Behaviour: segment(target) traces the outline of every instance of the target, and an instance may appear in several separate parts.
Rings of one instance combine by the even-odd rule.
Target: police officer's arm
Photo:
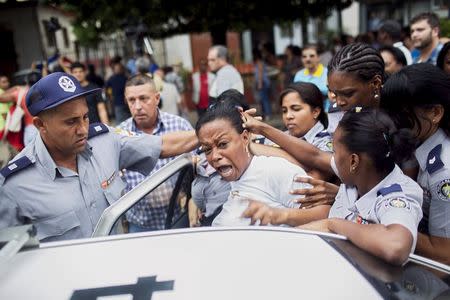
[[[450,265],[450,239],[444,237],[432,236],[426,235],[422,233],[418,233],[418,239],[416,249],[416,253],[423,256],[427,257],[445,264]]]
[[[189,152],[193,150],[198,147],[198,140],[196,136],[195,131],[191,130],[192,131],[181,131],[168,133],[162,136],[162,144],[161,149],[160,158],[165,158],[180,155],[180,154]]]
[[[331,152],[325,152],[312,145],[307,142],[292,136],[288,135],[281,131],[267,124],[256,119],[246,112],[242,112],[244,122],[243,126],[247,129],[254,133],[263,135],[278,145],[295,158],[296,160],[309,169],[317,169],[326,174],[324,175],[334,175],[334,171],[332,170],[330,161],[332,156]]]
[[[8,227],[21,225],[24,223],[19,219],[18,215],[19,209],[16,202],[12,199],[6,196],[4,192],[0,192],[0,229],[3,229]],[[1,190],[4,187],[0,187]],[[1,182],[2,178],[0,178]]]
[[[276,225],[286,224],[292,226],[297,226],[308,223],[312,221],[327,218],[330,209],[330,205],[325,205],[319,206],[309,209],[280,208],[270,207],[263,203],[256,201],[250,200],[248,208],[243,212],[243,217],[251,218],[251,224],[255,224],[259,220],[261,225],[265,225],[269,224]]]
[[[290,193],[303,196],[303,197],[296,200],[296,202],[301,203],[303,208],[309,208],[314,207],[320,205],[332,205],[334,202],[339,190],[339,186],[320,179],[308,177],[298,177],[294,181],[312,185],[312,188],[295,189]],[[311,176],[313,175],[310,173],[308,174]]]
[[[312,229],[321,227],[329,230],[328,231],[346,236],[353,243],[360,248],[392,264],[399,265],[403,264],[408,259],[413,243],[413,237],[410,231],[406,227],[399,224],[392,224],[388,225],[378,224],[359,224],[347,220],[335,218],[331,218],[316,222],[321,224],[309,224],[299,227],[305,229]]]
[[[249,146],[250,147],[250,151],[255,155],[260,156],[271,156],[280,157],[285,159],[292,163],[301,167],[303,167],[295,158],[285,151],[284,150],[277,147],[270,146],[251,142]]]

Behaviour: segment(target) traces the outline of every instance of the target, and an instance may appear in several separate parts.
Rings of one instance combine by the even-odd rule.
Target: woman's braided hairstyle
[[[384,62],[378,51],[374,48],[367,44],[361,43],[353,43],[345,46],[336,53],[328,64],[328,74],[337,71],[352,73],[365,82],[370,81],[376,75],[380,75],[384,83]]]

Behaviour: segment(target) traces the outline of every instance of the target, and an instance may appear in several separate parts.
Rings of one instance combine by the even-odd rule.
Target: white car
[[[392,266],[354,246],[345,237],[281,227],[254,227],[181,229],[111,236],[106,236],[118,219],[135,199],[142,197],[139,190],[151,190],[176,171],[189,165],[190,159],[185,155],[139,186],[131,196],[127,194],[107,210],[98,225],[93,238],[40,244],[35,243],[11,256],[33,234],[31,226],[21,227],[22,235],[9,228],[2,238],[13,240],[0,251],[0,299],[194,299],[417,299],[450,299],[449,277],[450,267],[413,255],[407,264],[401,267]]]

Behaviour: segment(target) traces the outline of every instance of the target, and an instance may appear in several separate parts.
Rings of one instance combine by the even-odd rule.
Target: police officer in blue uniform
[[[323,205],[308,209],[286,209],[282,210],[268,209],[252,202],[243,216],[252,218],[253,222],[258,219],[263,223],[296,225],[306,224],[300,228],[312,230],[328,231],[343,235],[359,247],[393,264],[401,264],[405,262],[410,252],[414,251],[418,238],[417,229],[422,216],[422,190],[416,182],[404,175],[396,163],[410,156],[414,149],[415,141],[408,130],[398,131],[391,120],[382,111],[372,110],[358,110],[354,109],[346,113],[336,129],[333,139],[335,153],[332,165],[342,182],[334,203],[330,209]]]
[[[39,241],[51,241],[90,237],[98,220],[105,208],[121,197],[125,185],[120,172],[124,168],[137,171],[147,175],[153,168],[158,158],[178,155],[192,150],[198,145],[194,131],[169,134],[162,137],[143,134],[138,137],[132,133],[113,129],[99,123],[89,125],[88,110],[85,97],[98,89],[85,91],[74,77],[65,73],[57,72],[43,78],[30,88],[26,98],[28,110],[34,116],[33,122],[39,132],[35,139],[4,168],[0,172],[0,228],[30,223],[36,225]]]
[[[403,69],[390,77],[383,88],[382,100],[382,107],[386,109],[396,121],[399,127],[412,128],[418,138],[419,146],[414,153],[419,165],[417,181],[424,191],[424,200],[423,209],[424,217],[419,228],[418,242],[416,250],[418,254],[428,257],[446,264],[450,264],[450,81],[448,76],[439,69],[429,64],[414,64]]]

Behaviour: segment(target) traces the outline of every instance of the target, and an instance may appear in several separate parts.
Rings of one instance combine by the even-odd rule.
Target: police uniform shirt
[[[361,224],[384,224],[382,225],[398,224],[402,225],[408,229],[411,233],[414,241],[411,251],[414,251],[417,239],[417,229],[422,216],[422,191],[419,185],[411,179],[402,173],[401,169],[396,165],[392,172],[368,192],[358,199],[358,192],[356,188],[341,184],[340,188],[329,214],[329,218],[339,218],[344,219]]]
[[[333,152],[332,141],[332,137],[330,133],[326,130],[321,122],[317,122],[301,139],[302,139],[316,147],[321,150],[327,152]],[[268,139],[263,137],[263,144],[273,146],[279,146]],[[284,133],[289,134],[289,130]],[[259,138],[258,143],[261,143]]]
[[[317,122],[303,137],[307,142],[315,146],[319,149],[326,152],[333,152],[332,143],[332,138],[330,133],[326,130],[321,122]]]
[[[227,200],[231,189],[230,183],[222,179],[222,178],[212,166],[207,162],[205,154],[201,154],[199,161],[196,168],[197,175],[192,184],[191,193],[192,197],[198,208],[205,212],[205,216],[209,217],[215,212],[217,208],[224,204]]]
[[[450,139],[442,129],[439,129],[419,147],[416,149],[415,154],[420,167],[417,181],[424,191],[424,201],[423,208],[425,225],[427,225],[424,231],[432,236],[436,236],[450,238]]]
[[[335,101],[330,107],[328,111],[327,118],[328,116],[328,124],[327,131],[332,135],[333,135],[339,123],[343,116],[344,116],[345,112],[340,109],[340,108]]]
[[[89,139],[85,150],[77,155],[77,165],[78,173],[55,164],[42,140],[40,135],[19,154],[13,162],[1,170],[0,183],[2,185],[0,193],[0,228],[30,223],[36,225],[38,240],[51,241],[90,237],[100,216],[107,207],[121,197],[125,184],[121,177],[120,171],[124,168],[135,170],[146,175],[152,170],[160,155],[162,141],[160,137],[147,135],[135,136],[119,135],[116,130],[98,123],[90,126],[89,133]]]

